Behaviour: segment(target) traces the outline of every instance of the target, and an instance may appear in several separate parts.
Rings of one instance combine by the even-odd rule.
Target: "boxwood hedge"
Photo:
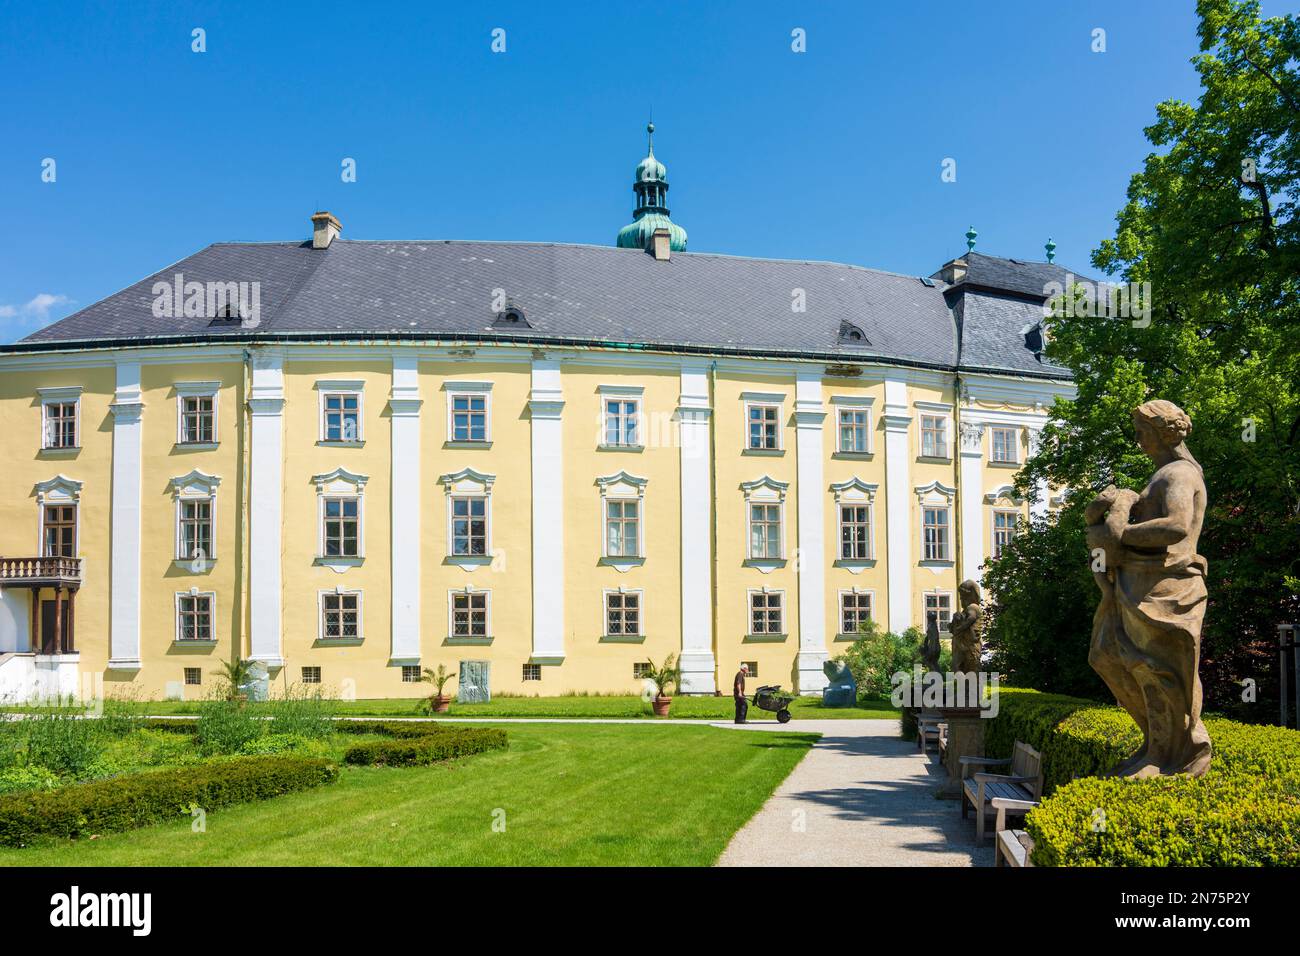
[[[136,773],[48,790],[19,792],[0,796],[0,846],[23,846],[39,836],[76,837],[85,834],[121,831],[176,818],[196,805],[206,811],[238,803],[255,801],[323,785],[337,779],[338,767],[326,760],[289,756],[262,756],[225,759],[199,765]]]
[[[392,739],[362,743],[349,748],[343,756],[347,764],[400,766],[422,765],[448,759],[507,747],[506,731],[489,728],[453,728],[441,727],[434,731]]]

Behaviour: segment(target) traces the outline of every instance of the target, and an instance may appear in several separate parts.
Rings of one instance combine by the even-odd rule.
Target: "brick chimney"
[[[314,249],[327,249],[331,243],[341,232],[341,224],[337,218],[327,211],[322,211],[314,214],[311,218],[313,228],[312,245]]]
[[[656,228],[652,235],[651,250],[655,260],[664,261],[670,260],[670,231],[666,228]]]

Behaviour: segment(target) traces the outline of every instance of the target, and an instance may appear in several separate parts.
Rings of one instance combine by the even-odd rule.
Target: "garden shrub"
[[[272,733],[247,742],[241,752],[250,755],[277,754],[302,750],[309,742],[308,738],[297,734],[277,733]]]
[[[204,754],[236,754],[265,731],[265,723],[238,702],[221,699],[210,699],[202,703],[198,719],[195,723],[195,731],[200,749]]]
[[[126,830],[176,818],[194,805],[208,811],[233,804],[261,800],[326,784],[337,778],[338,768],[328,760],[288,756],[259,756],[216,761],[196,766],[145,772],[47,790],[13,793],[0,796],[0,846],[24,846],[40,835],[67,837]]]
[[[456,728],[430,721],[405,721],[359,720],[343,719],[336,722],[333,727],[334,731],[362,735],[377,735],[403,739],[416,738],[443,733]]]
[[[436,732],[404,738],[362,743],[349,748],[343,756],[347,764],[399,766],[423,765],[495,749],[505,749],[507,745],[506,732],[498,729],[484,728],[442,728]]]
[[[47,789],[57,786],[59,782],[59,777],[47,768],[30,765],[26,766],[11,766],[0,770],[0,794],[37,789]]]
[[[919,661],[925,635],[915,628],[909,628],[901,634],[881,632],[875,622],[868,622],[862,626],[861,634],[836,660],[847,663],[856,683],[859,694],[873,697],[888,696],[891,692],[893,675],[900,671],[910,671],[914,662]],[[944,670],[942,654],[939,669]]]

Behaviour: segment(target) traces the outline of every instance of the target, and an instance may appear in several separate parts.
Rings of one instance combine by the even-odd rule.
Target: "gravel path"
[[[987,838],[983,847],[975,846],[973,818],[962,819],[957,801],[936,799],[934,793],[946,776],[941,766],[919,754],[914,743],[900,740],[897,720],[794,720],[781,728],[767,723],[735,727],[736,732],[782,730],[819,732],[823,735],[759,811],[733,838],[717,863],[723,866],[988,866],[993,862],[992,842]]]

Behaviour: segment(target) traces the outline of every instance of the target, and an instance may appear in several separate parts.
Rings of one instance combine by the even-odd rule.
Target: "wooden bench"
[[[939,753],[941,761],[946,748],[947,736],[947,725],[938,715],[930,714],[918,714],[916,718],[917,724],[917,737],[918,747],[922,754],[927,753],[932,743]]]
[[[1033,840],[1025,830],[1007,830],[1006,825],[1007,812],[1026,813],[1038,806],[1038,802],[997,797],[990,801],[996,812],[995,835],[995,855],[994,866],[1002,866],[1004,858],[1008,866],[1016,868],[1033,867],[1030,857],[1033,847]]]
[[[999,798],[1016,801],[1037,802],[1041,796],[1043,781],[1041,754],[1026,744],[1016,740],[1011,759],[999,759],[968,757],[960,757],[963,775],[961,808],[963,818],[967,816],[968,804],[976,810],[976,830],[977,844],[984,840],[985,816],[991,799]],[[1012,773],[1006,775],[980,771],[970,774],[974,768],[1009,766]]]

